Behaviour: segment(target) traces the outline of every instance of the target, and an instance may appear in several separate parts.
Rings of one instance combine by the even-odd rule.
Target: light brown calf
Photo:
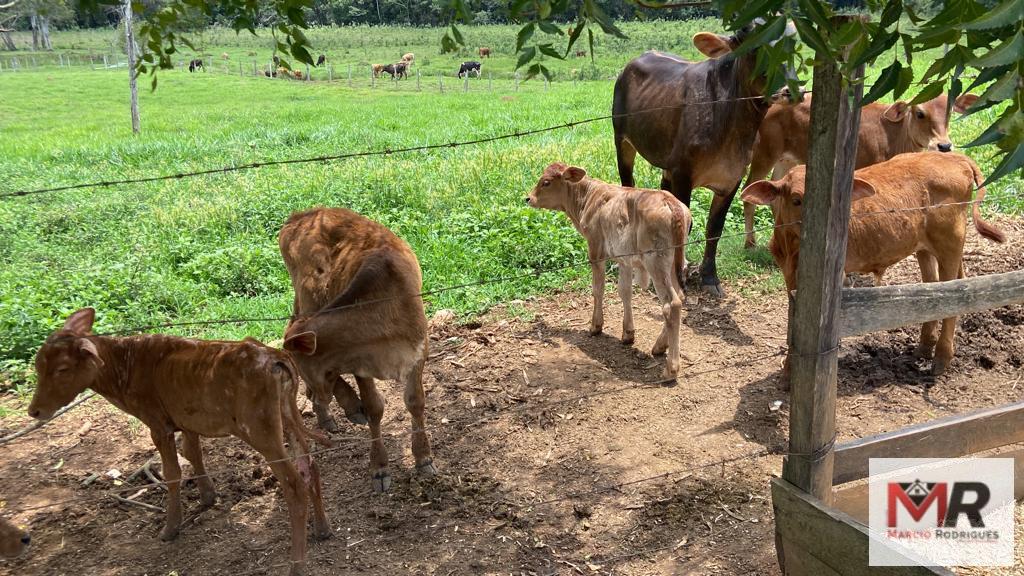
[[[975,163],[969,157],[956,153],[922,152],[897,155],[890,160],[855,171],[845,269],[847,273],[871,273],[879,285],[886,269],[910,255],[915,255],[920,265],[922,282],[946,281],[963,277],[962,257],[965,240],[968,208],[964,203],[971,201],[974,188],[984,180]],[[788,291],[795,290],[800,238],[800,224],[804,191],[805,166],[797,166],[779,181],[760,180],[748,186],[741,195],[744,201],[772,207],[777,225],[788,225],[776,229],[769,244],[770,251],[783,272]],[[917,355],[923,358],[934,356],[933,373],[941,374],[953,358],[956,317],[943,320],[941,335],[936,335],[937,321],[923,324]],[[980,187],[971,211],[975,228],[982,237],[1002,243],[1005,238],[1002,231],[982,219],[978,205],[985,197],[985,188]],[[926,210],[914,210],[914,208],[935,206]]]
[[[334,427],[327,409],[333,395],[354,422],[368,418],[371,438],[370,471],[375,490],[386,491],[391,483],[381,431],[384,404],[373,379],[394,379],[404,384],[403,400],[412,417],[412,448],[417,470],[426,474],[436,473],[425,423],[422,375],[428,352],[427,322],[420,293],[421,273],[417,258],[408,245],[385,227],[348,209],[319,208],[292,215],[279,233],[279,246],[295,290],[294,317],[285,332],[284,348],[291,353],[312,397],[319,421],[326,428]],[[341,375],[353,373],[359,388],[358,397]]]
[[[13,559],[18,557],[28,550],[31,540],[30,535],[24,530],[20,528],[5,518],[0,517],[0,558]]]
[[[478,49],[478,53],[480,57],[490,57],[491,53],[492,52],[490,48],[486,47],[481,47],[479,48]]]
[[[414,61],[415,57],[413,53],[406,53],[401,57],[400,61],[402,62],[406,62],[410,68]]]
[[[946,114],[947,96],[943,95],[913,107],[903,100],[893,104],[871,103],[862,107],[855,168],[861,168],[882,162],[898,154],[923,151],[928,149],[949,152],[953,146],[948,136],[949,119]],[[773,179],[781,178],[793,167],[807,162],[811,99],[809,94],[798,105],[778,104],[772,106],[762,122],[755,142],[747,184],[767,178],[771,172]],[[749,249],[757,245],[753,229],[755,205],[744,201],[746,245]],[[979,98],[972,94],[964,94],[956,99],[952,110],[962,114]]]
[[[180,497],[181,473],[175,447],[175,431],[183,432],[182,454],[193,464],[203,506],[213,505],[216,495],[203,461],[199,437],[238,436],[265,457],[278,480],[288,506],[291,529],[291,575],[305,574],[307,516],[310,499],[314,508],[314,535],[319,538],[330,537],[331,529],[323,506],[318,468],[309,453],[307,437],[317,437],[304,427],[296,404],[297,380],[289,355],[250,339],[240,342],[204,341],[159,335],[142,335],[120,338],[92,335],[94,309],[86,308],[71,314],[62,328],[50,335],[35,357],[38,385],[28,409],[30,416],[44,421],[88,387],[148,426],[153,441],[160,454],[168,491],[166,524],[161,533],[163,541],[176,538],[183,518]]]
[[[378,78],[382,72],[385,65],[383,64],[371,64],[372,72],[374,78]]]
[[[634,328],[631,303],[633,268],[650,275],[663,306],[664,326],[652,349],[652,356],[667,352],[665,378],[676,379],[679,368],[679,336],[686,264],[684,248],[692,220],[689,210],[669,192],[623,187],[588,177],[582,168],[555,163],[548,166],[526,200],[531,207],[563,211],[587,241],[589,258],[591,262],[594,309],[590,332],[595,336],[603,331],[603,297],[605,278],[605,261],[611,259],[619,264],[618,290],[623,303],[623,344],[631,345],[634,340]]]

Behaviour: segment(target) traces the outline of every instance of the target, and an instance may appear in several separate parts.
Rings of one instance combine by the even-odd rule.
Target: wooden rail
[[[844,337],[853,336],[962,315],[1024,302],[1024,269],[1018,271],[943,282],[888,286],[873,288],[848,288],[843,290],[840,314],[840,334]]]

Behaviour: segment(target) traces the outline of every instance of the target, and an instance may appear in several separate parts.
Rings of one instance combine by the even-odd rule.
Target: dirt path
[[[409,424],[396,386],[382,384],[388,403],[385,433],[396,482],[390,495],[370,493],[365,427],[343,426],[338,449],[319,457],[336,538],[310,546],[310,574],[777,574],[767,479],[781,471],[781,457],[765,456],[700,468],[723,459],[785,447],[789,398],[776,385],[786,331],[783,294],[689,304],[681,337],[685,371],[675,387],[656,384],[663,362],[647,355],[660,327],[658,308],[648,294],[636,298],[637,346],[620,345],[621,308],[609,289],[605,336],[588,336],[589,295],[568,293],[525,304],[527,318],[509,319],[498,309],[478,326],[435,329],[427,377],[429,422],[441,476],[426,481],[413,475],[407,435]],[[255,453],[234,439],[206,441],[208,462],[220,495],[217,506],[198,515],[171,545],[157,539],[162,515],[117,504],[104,494],[115,482],[104,475],[84,489],[80,484],[90,473],[134,472],[154,453],[146,430],[98,398],[38,433],[1,448],[0,492],[7,501],[1,512],[32,528],[34,545],[31,557],[0,566],[0,574],[256,574],[287,559],[286,517],[275,483]],[[841,441],[980,407],[1020,400],[1024,391],[1024,308],[1017,306],[962,318],[957,336],[957,356],[948,373],[937,380],[911,356],[917,331],[910,328],[844,341],[840,355],[838,426]],[[969,276],[1024,268],[1024,224],[1002,220],[1011,242],[1002,246],[982,245],[972,233],[966,258]],[[903,263],[886,280],[909,281],[917,264]],[[152,487],[136,499],[160,507],[163,493]],[[199,503],[194,485],[185,492],[191,512]],[[76,501],[30,512],[23,509],[69,499]],[[25,421],[11,418],[3,427],[15,429]]]

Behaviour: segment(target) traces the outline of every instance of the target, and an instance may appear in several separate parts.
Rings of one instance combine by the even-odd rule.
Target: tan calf
[[[20,528],[5,518],[0,517],[0,558],[13,559],[20,556],[27,551],[31,541],[30,535],[24,530]]]
[[[949,120],[946,114],[947,96],[942,95],[920,105],[910,105],[902,100],[893,104],[871,103],[862,108],[855,168],[861,168],[882,162],[898,154],[923,151],[928,149],[949,152],[953,146],[948,135]],[[781,178],[793,167],[807,162],[811,99],[810,94],[798,105],[776,104],[771,107],[761,124],[754,147],[747,184],[767,178],[771,172],[773,179]],[[755,205],[744,201],[744,211],[746,238],[745,244],[749,248],[756,246],[756,238],[753,230]],[[972,94],[964,94],[956,99],[952,110],[962,114],[979,98]]]
[[[425,421],[422,376],[428,349],[427,323],[421,297],[421,270],[411,247],[384,226],[347,209],[319,208],[292,215],[279,233],[279,245],[295,291],[294,318],[285,331],[285,349],[292,353],[301,375],[309,387],[319,420],[330,428],[328,408],[333,394],[348,414],[368,418],[371,438],[370,471],[375,489],[385,492],[390,486],[386,451],[380,434],[384,405],[373,379],[394,379],[404,384],[403,400],[412,417],[412,449],[418,472],[435,474]],[[344,379],[343,374],[353,374],[360,389],[357,397]]]
[[[414,63],[415,57],[413,53],[406,53],[401,57],[400,61],[402,62],[406,62],[410,67]]]
[[[318,469],[310,454],[306,436],[316,437],[304,427],[296,404],[297,378],[288,355],[251,339],[240,342],[204,341],[159,335],[142,335],[120,338],[92,335],[94,309],[86,308],[71,314],[62,328],[53,333],[39,350],[35,362],[39,383],[28,410],[31,416],[45,421],[88,387],[147,425],[161,458],[168,491],[166,524],[160,535],[165,541],[176,538],[183,518],[180,497],[181,473],[175,447],[175,431],[183,432],[183,454],[194,466],[203,506],[212,505],[217,497],[204,467],[199,437],[238,436],[265,457],[278,480],[288,506],[291,530],[290,575],[305,574],[307,516],[310,499],[314,508],[314,533],[319,539],[331,536],[331,529],[324,510]]]
[[[969,157],[956,153],[923,152],[898,155],[887,161],[855,171],[845,269],[847,273],[871,273],[879,285],[886,269],[910,255],[915,255],[920,265],[922,282],[945,281],[963,277],[962,257],[965,240],[968,208],[964,203],[971,201],[974,188],[984,179],[975,163]],[[805,166],[797,166],[779,181],[760,180],[748,186],[741,195],[744,201],[771,206],[778,225],[788,225],[776,229],[768,246],[783,273],[788,290],[795,290],[800,243],[800,222],[804,192]],[[956,317],[943,320],[941,335],[936,335],[937,321],[923,324],[917,355],[926,358],[934,354],[933,373],[941,374],[954,356],[954,335]],[[982,219],[978,205],[985,197],[985,188],[978,188],[977,198],[971,210],[975,228],[984,238],[1003,243],[1005,236],[1000,230]],[[913,208],[933,207],[926,210]]]
[[[548,166],[526,200],[531,207],[563,211],[587,241],[589,258],[591,262],[594,308],[590,334],[597,335],[603,331],[603,297],[605,278],[605,261],[611,259],[619,264],[618,290],[623,303],[623,343],[629,345],[635,341],[631,302],[633,268],[650,275],[663,306],[664,326],[652,349],[652,356],[667,352],[665,378],[676,379],[679,368],[679,336],[686,264],[684,253],[687,236],[692,222],[689,210],[669,192],[658,190],[646,190],[619,186],[588,177],[583,169],[555,163]]]
[[[383,70],[385,66],[384,64],[371,64],[372,72],[374,78],[379,77]]]

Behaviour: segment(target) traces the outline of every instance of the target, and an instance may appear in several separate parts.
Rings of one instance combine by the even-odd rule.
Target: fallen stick
[[[16,439],[26,435],[46,425],[67,412],[94,396],[94,392],[90,391],[70,404],[59,410],[50,418],[47,420],[38,421],[16,432],[0,438],[0,445],[8,443]]]
[[[148,510],[162,513],[166,511],[163,508],[156,506],[133,500],[116,495],[111,495],[114,499],[121,503],[137,506]]]

